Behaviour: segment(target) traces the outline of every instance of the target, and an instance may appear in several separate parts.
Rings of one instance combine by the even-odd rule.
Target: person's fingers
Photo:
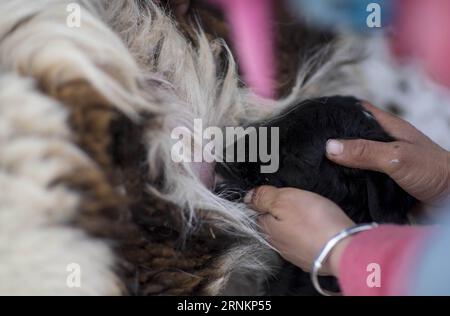
[[[386,143],[360,139],[354,140],[328,140],[326,147],[326,152],[327,158],[336,163],[347,167],[370,170],[382,172],[389,174],[393,172],[394,167],[401,162],[405,156],[404,152],[407,150],[407,143],[401,142],[394,142]]]
[[[421,139],[417,139],[418,134],[422,133],[418,132],[414,126],[398,117],[371,104],[367,102],[363,102],[362,106],[373,115],[377,122],[382,126],[385,131],[393,137],[398,140],[403,140],[409,142],[413,142]]]
[[[272,206],[274,202],[278,196],[278,188],[270,186],[261,186],[256,188],[248,193],[244,200],[247,204],[251,204],[255,210],[264,213],[272,213]]]

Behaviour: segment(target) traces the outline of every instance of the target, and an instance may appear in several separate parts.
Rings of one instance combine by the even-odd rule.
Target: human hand
[[[327,145],[327,158],[338,164],[349,167],[377,171],[385,173],[407,192],[422,202],[434,202],[450,193],[450,153],[439,146],[409,123],[365,102],[364,107],[371,112],[382,127],[398,141],[387,143],[360,139],[356,140],[328,140]]]
[[[276,248],[285,259],[306,271],[310,271],[313,263],[322,248],[329,239],[342,230],[354,225],[351,219],[333,202],[317,194],[293,188],[277,188],[269,186],[261,186],[250,192],[246,197],[245,201],[252,206],[255,210],[260,212],[259,223],[264,232],[268,234],[268,242]],[[320,272],[337,276],[338,265],[342,252],[352,237],[348,237],[334,247]]]

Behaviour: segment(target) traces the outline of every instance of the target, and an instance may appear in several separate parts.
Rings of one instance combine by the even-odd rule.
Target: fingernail
[[[339,155],[343,153],[343,143],[336,140],[333,140],[331,139],[327,141],[326,146],[326,150],[327,154],[332,155]]]
[[[253,197],[254,191],[253,189],[249,191],[244,198],[244,203],[249,204],[251,203]]]

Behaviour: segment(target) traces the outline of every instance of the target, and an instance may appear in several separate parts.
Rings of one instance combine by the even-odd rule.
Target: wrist
[[[378,226],[378,224],[374,222],[371,223],[355,225],[342,230],[327,241],[313,263],[311,271],[311,280],[315,288],[320,294],[328,296],[340,295],[340,292],[332,292],[324,289],[320,286],[318,275],[321,268],[330,268],[328,272],[337,277],[339,273],[339,266],[343,255],[352,239],[350,236],[365,231],[370,230]]]
[[[338,277],[339,269],[339,265],[344,251],[353,238],[353,236],[348,236],[348,237],[339,242],[333,249],[330,253],[330,254],[327,260],[328,270],[331,274],[333,276]]]

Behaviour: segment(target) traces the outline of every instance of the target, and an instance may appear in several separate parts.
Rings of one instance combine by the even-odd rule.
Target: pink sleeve
[[[412,270],[416,255],[420,252],[422,245],[424,241],[430,233],[430,227],[382,225],[380,227],[355,235],[344,251],[339,266],[338,279],[344,295],[358,295],[362,296],[375,295],[402,295],[406,294],[409,287],[408,283],[411,279]]]
[[[208,0],[211,2],[221,5],[230,23],[231,32],[234,45],[237,53],[240,66],[243,70],[246,83],[259,95],[268,98],[273,98],[275,94],[274,84],[276,69],[276,59],[274,53],[274,36],[272,28],[273,14],[273,6],[275,2],[271,0]]]

